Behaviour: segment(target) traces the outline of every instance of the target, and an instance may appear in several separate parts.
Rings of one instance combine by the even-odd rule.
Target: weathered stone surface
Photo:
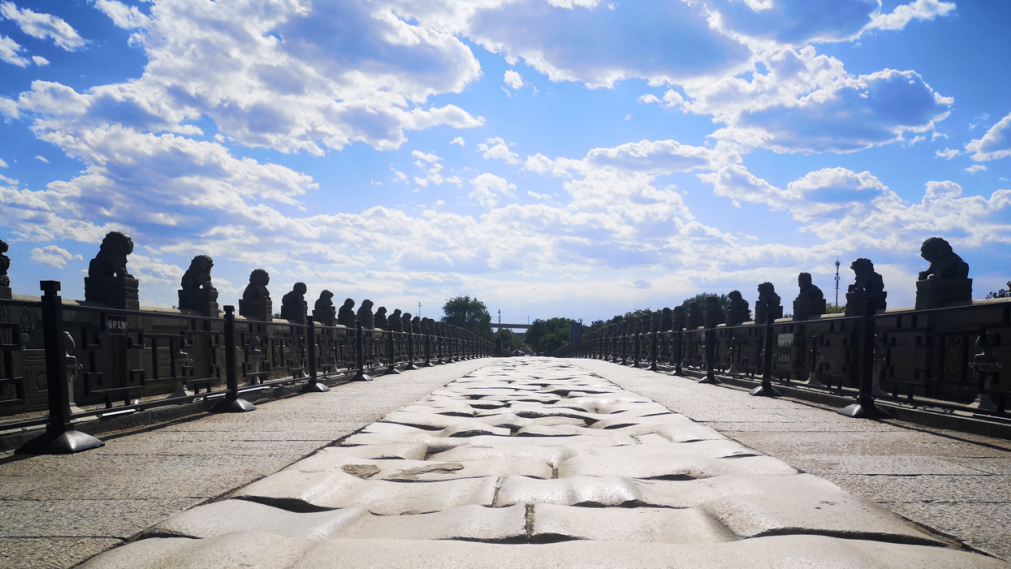
[[[370,514],[361,508],[348,508],[332,511],[308,513],[297,513],[245,500],[224,500],[188,510],[172,517],[144,531],[146,537],[183,537],[201,539],[218,537],[237,532],[262,532],[280,536],[319,541],[331,535],[340,528],[349,525]]]
[[[706,513],[698,509],[647,508],[595,508],[588,512],[586,508],[546,504],[538,504],[533,507],[533,542],[548,542],[572,539],[629,542],[662,543],[720,543],[738,539],[735,535]]]
[[[167,538],[153,538],[140,540],[105,553],[83,564],[80,569],[229,569],[239,567],[247,567],[261,569],[287,569],[301,559],[313,547],[313,542],[299,538],[283,537],[275,534],[255,532],[240,532],[207,539]]]
[[[526,510],[522,505],[508,508],[489,508],[475,505],[455,508],[427,514],[395,516],[368,516],[335,537],[352,539],[443,540],[451,539],[488,542],[526,542]]]
[[[354,507],[361,507],[375,514],[392,515],[426,513],[464,505],[491,505],[495,492],[495,478],[467,479],[422,483],[393,482],[382,480],[365,480],[344,472],[302,472],[286,470],[263,479],[237,492],[234,496],[297,511]]]
[[[703,567],[717,569],[756,569],[775,568],[840,569],[849,567],[907,569],[952,568],[1004,569],[1008,566],[1001,561],[951,549],[856,540],[844,540],[818,536],[780,536],[717,544],[693,544],[687,545],[601,541],[581,541],[544,545],[505,545],[470,543],[454,541],[364,540],[334,540],[323,543],[308,553],[294,568],[302,569],[382,567],[392,569],[407,569],[447,567],[526,569],[577,567],[696,569]]]
[[[745,458],[733,459],[728,458],[718,459],[668,452],[634,457],[617,455],[607,456],[597,456],[583,455],[568,459],[558,465],[558,476],[562,477],[583,475],[614,476],[643,479],[696,479],[724,475],[788,475],[797,474],[796,470],[780,460],[769,457],[754,456]]]
[[[646,394],[676,403],[678,413],[567,362],[527,358],[505,360],[466,375],[373,424],[334,447],[326,448],[233,494],[238,498],[203,506],[159,524],[138,541],[92,560],[94,564],[131,562],[138,567],[194,566],[201,555],[223,564],[275,567],[617,567],[1003,567],[984,557],[947,548],[945,543],[876,505],[811,474],[799,474],[793,466],[743,445],[692,419],[718,424],[817,425],[839,433],[849,423],[812,408],[794,409],[789,401],[726,402],[730,390],[700,391],[695,398],[685,398],[682,384],[695,382],[667,379]],[[969,478],[998,477],[994,470],[951,461],[939,475]],[[930,454],[911,453],[910,472],[930,466]],[[893,433],[897,428],[879,424],[866,432],[870,451],[876,435]],[[262,549],[256,561],[242,556],[253,542],[285,550]],[[612,366],[631,379],[646,372]],[[167,438],[151,448],[155,452],[174,448]],[[799,457],[812,463],[822,458],[808,451]],[[186,536],[190,539],[160,539],[158,535]],[[324,425],[325,413],[312,419]],[[894,464],[881,470],[893,476]]]
[[[508,475],[514,474],[537,478],[552,478],[552,466],[545,461],[532,458],[513,457],[509,459],[496,458],[483,460],[470,460],[461,462],[430,460],[411,460],[367,459],[347,454],[344,447],[333,447],[322,450],[314,455],[295,464],[287,469],[302,472],[341,472],[352,473],[352,469],[358,467],[367,467],[371,469],[368,476],[358,476],[372,480],[417,481],[433,481]]]

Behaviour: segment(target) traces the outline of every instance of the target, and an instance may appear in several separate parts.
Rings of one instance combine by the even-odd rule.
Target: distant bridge
[[[517,324],[499,323],[497,324],[493,323],[491,327],[497,331],[501,329],[525,330],[529,329],[531,325],[529,324]]]

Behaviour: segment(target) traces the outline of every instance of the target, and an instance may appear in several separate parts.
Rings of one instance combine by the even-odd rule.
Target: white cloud
[[[960,154],[960,151],[956,149],[945,148],[943,151],[939,150],[935,151],[935,156],[939,158],[943,158],[949,160]]]
[[[442,158],[437,155],[433,153],[424,153],[417,150],[412,151],[412,156],[420,159],[431,164],[442,160]]]
[[[508,164],[520,164],[519,155],[509,150],[509,145],[501,138],[489,138],[484,142],[478,144],[478,151],[483,152],[482,157],[485,159],[499,159],[504,161]]]
[[[623,120],[626,121],[630,120],[632,118],[632,114],[627,114],[624,118]]]
[[[39,56],[32,56],[32,61],[38,66],[44,66],[49,64],[50,63],[46,58]]]
[[[965,145],[966,153],[973,153],[971,157],[975,162],[986,161],[1011,156],[1011,114],[1008,114],[986,132],[981,139],[975,139]]]
[[[407,178],[406,174],[397,170],[391,165],[391,170],[394,172],[395,176],[394,181],[403,182],[407,180]]]
[[[134,6],[127,6],[116,0],[97,0],[96,7],[110,17],[115,25],[121,28],[128,29],[133,29],[146,27],[150,25],[150,19]]]
[[[750,56],[749,50],[738,42],[712,29],[709,24],[709,11],[701,3],[673,2],[656,2],[649,6],[652,18],[624,18],[596,2],[557,2],[553,5],[542,0],[486,0],[482,2],[448,1],[435,4],[401,0],[390,0],[403,18],[416,18],[423,26],[431,26],[465,36],[490,51],[501,54],[511,63],[520,59],[553,81],[581,81],[592,88],[611,87],[618,81],[633,78],[644,78],[656,85],[726,72],[746,62]],[[682,57],[686,50],[691,50],[692,58]]]
[[[474,189],[469,195],[470,198],[474,199],[482,206],[488,208],[494,208],[502,197],[514,197],[516,188],[515,184],[511,184],[505,179],[489,173],[483,173],[476,177],[471,182]]]
[[[1011,243],[1011,225],[1006,221],[1011,208],[1011,190],[996,190],[989,199],[977,196],[962,197],[962,187],[951,181],[928,181],[922,202],[906,202],[869,172],[856,173],[843,168],[833,168],[812,172],[788,185],[786,191],[777,188],[738,165],[730,165],[713,174],[700,174],[699,178],[714,185],[715,193],[739,202],[747,201],[765,204],[774,209],[786,211],[795,219],[807,224],[800,229],[812,233],[825,242],[824,246],[839,251],[854,251],[864,248],[891,250],[910,250],[931,235],[946,235],[951,242],[973,247],[992,242]]]
[[[33,248],[30,252],[31,256],[31,260],[37,262],[62,269],[72,260],[79,260],[83,261],[83,256],[71,254],[70,252],[55,245],[50,245],[40,248]]]
[[[504,74],[504,82],[508,85],[513,89],[516,90],[520,89],[524,84],[523,80],[520,74],[514,70],[507,70]]]
[[[462,137],[456,137],[449,143],[452,145],[456,145],[465,146],[466,143]]]
[[[0,167],[7,168],[8,166],[8,165],[4,160],[0,159]]]
[[[16,119],[20,117],[20,113],[16,102],[10,99],[0,96],[0,113],[9,118]]]
[[[662,107],[667,108],[675,108],[684,104],[685,100],[681,94],[673,90],[667,90],[664,95]]]
[[[711,136],[780,152],[851,152],[902,140],[904,132],[921,133],[934,129],[935,123],[947,117],[953,100],[937,94],[915,72],[887,70],[858,77],[824,73],[835,67],[835,61],[821,56],[813,57],[812,49],[804,59],[809,73],[812,64],[820,68],[818,77],[811,76],[791,87],[791,81],[768,85],[769,77],[756,74],[752,84],[734,79],[715,89],[698,86],[702,99],[685,105],[687,109],[696,112],[714,112],[717,119],[730,125]],[[731,88],[740,98],[733,104],[726,104]],[[853,128],[853,116],[861,116],[859,129]],[[814,91],[805,92],[812,84],[819,85]]]
[[[659,103],[661,100],[652,94],[646,94],[641,96],[636,100],[640,103],[647,104]]]
[[[287,152],[304,151],[321,156],[326,148],[338,149],[358,141],[380,149],[398,148],[406,139],[405,132],[445,125],[467,129],[484,123],[455,105],[426,106],[427,99],[434,95],[460,92],[480,75],[480,66],[468,47],[451,33],[406,23],[389,8],[360,2],[307,4],[294,2],[265,6],[254,0],[211,2],[187,1],[156,6],[148,19],[112,1],[99,5],[119,25],[138,28],[133,41],[145,50],[149,61],[140,79],[127,83],[92,88],[86,118],[99,123],[114,122],[141,129],[183,131],[182,121],[207,116],[230,141],[249,147],[265,147]]]
[[[0,6],[0,15],[16,22],[22,31],[28,35],[40,39],[51,38],[57,46],[69,51],[82,47],[85,43],[84,39],[68,24],[60,18],[49,14],[37,13],[29,9],[18,9],[12,2],[2,2]]]
[[[0,59],[8,63],[22,67],[26,67],[30,61],[18,55],[18,52],[24,50],[17,42],[6,36],[0,35]]]
[[[980,171],[985,171],[987,170],[986,166],[980,164],[976,164],[964,169],[965,171],[971,174],[974,174]]]
[[[937,16],[944,16],[956,8],[955,3],[936,0],[916,0],[909,4],[897,6],[893,11],[887,14],[876,13],[872,17],[871,23],[867,25],[867,29],[901,30],[911,21],[915,19],[923,19],[930,20]]]
[[[10,178],[0,174],[0,181],[2,181],[12,186],[16,186],[19,185],[19,181],[15,179]]]
[[[35,159],[47,164],[49,163],[49,160],[44,157],[40,155],[36,155]]]

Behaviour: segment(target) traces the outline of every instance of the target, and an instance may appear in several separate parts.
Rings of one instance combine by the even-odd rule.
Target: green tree
[[[826,313],[829,314],[844,313],[846,309],[846,304],[838,306],[830,304],[827,304],[826,309]]]
[[[511,350],[522,350],[528,348],[520,335],[515,334],[512,330],[506,329],[500,329],[496,334],[496,336],[501,337],[503,341],[503,346],[508,345]]]
[[[1001,289],[997,291],[991,292],[987,294],[986,299],[1006,298],[1011,297],[1011,281],[1007,281],[1007,289]]]
[[[577,321],[566,318],[552,318],[547,320],[535,320],[525,334],[524,339],[527,345],[536,352],[552,353],[560,347],[568,343],[569,335],[569,326]]]
[[[441,321],[465,329],[485,339],[492,340],[491,317],[485,304],[477,299],[466,296],[460,296],[448,299],[443,307],[444,315]]]
[[[720,300],[720,304],[724,311],[728,309],[730,302],[729,298],[726,294],[706,293],[701,293],[686,299],[682,302],[681,306],[687,310],[689,303],[694,299],[704,311],[707,304],[707,297],[712,296],[718,296]]]

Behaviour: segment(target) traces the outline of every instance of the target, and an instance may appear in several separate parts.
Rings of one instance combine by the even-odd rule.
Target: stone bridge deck
[[[88,569],[127,567],[250,567],[306,569],[320,567],[886,567],[1009,567],[1001,560],[968,551],[959,542],[896,515],[876,503],[738,442],[691,418],[704,418],[732,433],[755,432],[747,424],[822,426],[780,441],[781,449],[797,448],[811,432],[825,431],[843,445],[852,434],[882,434],[889,444],[913,445],[895,434],[930,436],[881,423],[828,418],[829,412],[789,402],[738,398],[744,394],[599,362],[521,358],[456,369],[466,374],[348,437],[216,501],[194,507],[146,528],[136,540],[85,562]],[[922,474],[930,462],[907,461],[908,474]],[[755,437],[762,447],[776,448],[776,437]],[[966,465],[964,476],[985,474]]]

